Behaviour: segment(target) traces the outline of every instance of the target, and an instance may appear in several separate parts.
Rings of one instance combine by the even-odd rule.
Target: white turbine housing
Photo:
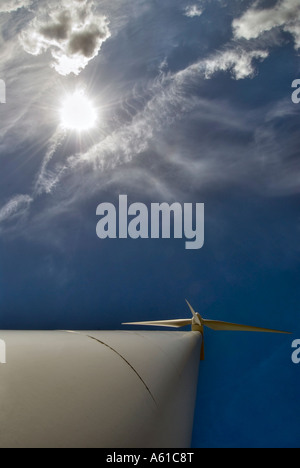
[[[189,319],[169,320],[154,322],[137,322],[133,324],[181,328],[189,325],[193,330],[189,332],[151,331],[93,331],[71,332],[61,331],[53,332],[0,331],[0,448],[189,448],[191,443],[199,364],[199,354],[204,360],[204,327],[216,330],[279,333],[286,332],[218,321],[204,319],[188,304],[193,316]]]
[[[0,344],[6,342],[7,360],[6,365],[0,365],[0,448],[145,448],[178,448],[190,447],[197,385],[201,336],[198,332],[134,332],[128,331],[56,332],[46,331],[40,332],[2,331]]]

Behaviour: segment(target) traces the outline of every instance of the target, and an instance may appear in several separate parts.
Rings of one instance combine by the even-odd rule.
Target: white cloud
[[[21,32],[20,37],[20,41],[25,51],[30,54],[35,55],[39,55],[49,50],[54,60],[52,65],[59,74],[63,75],[67,75],[71,73],[78,75],[99,52],[103,43],[110,37],[110,34],[107,17],[94,13],[94,3],[90,0],[75,0],[71,3],[70,0],[65,0],[58,4],[57,8],[47,9],[41,9],[25,31]]]
[[[275,28],[282,28],[282,30],[291,34],[294,40],[296,49],[300,49],[300,5],[299,0],[280,0],[273,8],[265,9],[256,9],[257,3],[252,7],[246,11],[242,17],[233,21],[233,27],[235,38],[243,38],[248,40],[252,39],[256,39],[266,32],[270,31]]]
[[[185,16],[190,17],[188,18],[200,17],[203,13],[204,10],[197,5],[193,5],[186,7],[185,12]]]
[[[211,78],[217,71],[231,71],[234,77],[238,80],[247,78],[253,76],[255,72],[254,60],[263,60],[267,58],[269,54],[267,51],[262,50],[246,51],[242,49],[237,49],[235,50],[229,50],[220,53],[208,59],[204,62],[205,72],[205,78]]]
[[[48,166],[52,159],[58,148],[62,143],[65,137],[65,131],[59,127],[53,136],[49,141],[47,151],[43,161],[35,183],[34,190],[34,197],[43,193],[50,193],[54,188],[57,183],[60,179],[62,175],[63,169],[59,169],[58,173],[53,173],[55,172],[49,170]]]
[[[29,206],[32,202],[33,200],[30,196],[26,195],[16,195],[9,201],[0,209],[0,223],[7,221],[9,219],[16,218],[14,217],[19,216],[28,210]]]
[[[32,1],[33,0],[1,0],[0,11],[0,13],[3,13],[15,11],[23,7],[27,7],[31,5]]]

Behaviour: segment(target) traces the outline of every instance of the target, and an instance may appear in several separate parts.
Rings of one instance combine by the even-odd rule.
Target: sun
[[[97,119],[97,113],[92,103],[83,91],[77,91],[72,94],[66,97],[62,105],[60,113],[61,123],[64,129],[73,130],[79,132],[87,131],[91,129],[95,126]]]

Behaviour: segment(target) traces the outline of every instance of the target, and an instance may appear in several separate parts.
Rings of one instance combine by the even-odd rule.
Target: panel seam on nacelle
[[[112,351],[120,357],[133,371],[139,379],[143,384],[147,391],[151,397],[157,408],[157,403],[151,391],[143,379],[137,371],[124,356],[123,356],[116,350],[106,343],[92,336],[88,335],[86,335],[88,338],[93,340],[103,345]]]

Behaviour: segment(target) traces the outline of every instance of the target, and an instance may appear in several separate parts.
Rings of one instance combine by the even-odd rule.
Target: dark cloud
[[[68,50],[70,54],[80,54],[87,58],[93,57],[99,43],[100,42],[106,39],[106,31],[97,27],[96,23],[95,25],[90,25],[88,29],[81,31],[77,33],[73,33],[70,37],[69,43]]]
[[[110,37],[107,17],[94,13],[94,3],[89,0],[78,0],[74,3],[67,0],[60,3],[54,11],[42,9],[38,11],[37,15],[27,28],[20,35],[20,40],[23,47],[26,52],[33,55],[39,55],[50,49],[53,60],[52,65],[59,74],[66,75],[73,73],[77,75],[86,67],[90,60],[97,56],[103,43]]]
[[[56,22],[43,26],[40,30],[40,34],[46,38],[52,40],[56,40],[58,41],[66,39],[70,33],[72,26],[72,21],[70,13],[67,11],[63,11],[58,17]]]

